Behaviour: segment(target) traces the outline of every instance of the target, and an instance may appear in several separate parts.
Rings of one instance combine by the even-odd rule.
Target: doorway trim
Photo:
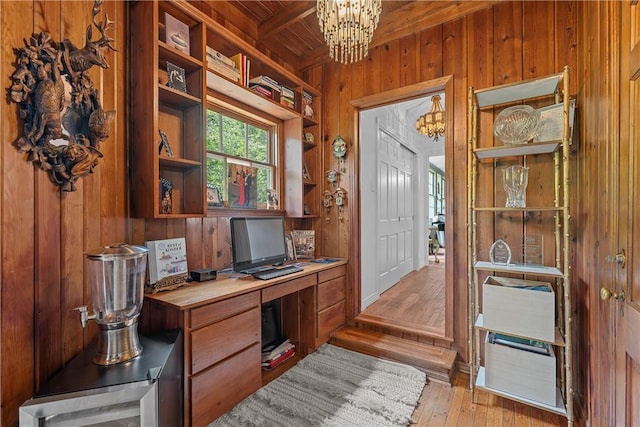
[[[443,77],[375,94],[352,100],[351,104],[354,108],[354,139],[353,150],[356,158],[354,162],[358,169],[356,176],[360,179],[359,163],[360,159],[360,111],[423,97],[431,93],[444,91],[445,99],[454,100],[454,94],[453,75]],[[361,270],[362,266],[361,253],[361,226],[359,222],[361,212],[360,195],[358,194],[356,199],[358,203],[357,209],[351,209],[350,220],[358,239],[351,247],[349,258],[354,264],[352,270],[355,283],[350,310],[353,317],[361,312]],[[453,217],[452,206],[454,189],[453,180],[453,157],[454,153],[453,132],[453,114],[449,112],[446,116],[445,141],[445,179],[447,184],[445,217],[450,221]],[[437,337],[453,342],[454,338],[453,331],[454,322],[453,297],[454,286],[453,281],[453,262],[446,262],[445,267],[445,332],[443,337]],[[454,260],[458,251],[453,246],[453,233],[445,233],[445,245],[448,259]],[[462,252],[466,255],[466,248],[462,248]],[[360,188],[360,181],[354,187]],[[452,106],[447,109],[453,111]]]

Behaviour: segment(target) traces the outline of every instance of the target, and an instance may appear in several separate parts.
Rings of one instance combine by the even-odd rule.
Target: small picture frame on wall
[[[187,92],[186,77],[184,69],[172,63],[167,61],[167,86],[185,93]]]

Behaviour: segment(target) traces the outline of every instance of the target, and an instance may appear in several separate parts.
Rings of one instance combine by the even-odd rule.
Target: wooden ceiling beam
[[[488,8],[502,0],[486,0],[481,1],[418,1],[410,3],[387,14],[381,16],[380,23],[374,34],[369,48],[379,46],[428,28],[458,19],[474,12]]]
[[[265,21],[258,26],[258,38],[261,42],[274,34],[278,33],[294,24],[303,20],[309,15],[316,12],[316,1],[301,1],[287,7],[270,19]]]

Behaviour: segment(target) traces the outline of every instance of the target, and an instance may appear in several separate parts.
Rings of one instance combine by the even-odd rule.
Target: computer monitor
[[[287,260],[284,219],[283,217],[232,217],[230,221],[232,254],[234,271],[246,273],[254,272],[267,265],[280,265]]]

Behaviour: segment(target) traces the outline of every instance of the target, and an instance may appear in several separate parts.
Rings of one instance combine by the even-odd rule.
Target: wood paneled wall
[[[102,8],[115,23],[109,35],[115,39],[118,52],[106,54],[110,69],[92,69],[91,77],[101,96],[103,109],[117,111],[110,137],[100,147],[104,155],[94,173],[78,182],[78,191],[63,193],[50,182],[46,173],[36,169],[11,144],[21,135],[22,125],[18,119],[17,106],[6,99],[0,105],[0,162],[2,193],[0,200],[0,216],[2,225],[0,317],[0,394],[2,401],[1,417],[2,425],[13,425],[17,420],[17,408],[51,375],[95,337],[95,325],[83,330],[75,307],[89,303],[83,252],[107,244],[126,241],[129,234],[128,206],[129,202],[127,152],[127,102],[125,89],[127,24],[125,3],[106,1]],[[78,48],[84,46],[87,26],[91,23],[93,1],[22,1],[0,3],[0,31],[2,43],[0,70],[3,89],[9,87],[17,56],[12,48],[21,48],[33,33],[48,32],[56,43],[68,37]]]
[[[127,3],[107,0],[103,8],[116,23],[114,36],[119,52],[109,54],[110,69],[92,71],[92,77],[102,96],[104,108],[118,111],[111,137],[101,145],[104,156],[95,173],[79,182],[77,192],[61,193],[11,145],[22,130],[14,103],[0,103],[0,166],[0,216],[2,223],[0,271],[0,392],[2,425],[15,425],[18,407],[50,376],[95,337],[95,326],[82,330],[75,307],[90,303],[84,269],[84,251],[114,242],[141,243],[145,240],[186,235],[190,266],[221,268],[230,264],[228,218],[149,221],[129,218],[128,163],[128,133],[126,19]],[[576,1],[541,2],[505,1],[487,10],[431,28],[417,29],[416,34],[373,48],[365,61],[347,66],[331,63],[305,71],[306,78],[323,92],[324,170],[338,167],[328,144],[339,134],[349,143],[345,174],[340,180],[349,197],[344,220],[321,221],[318,244],[323,255],[350,257],[351,278],[361,262],[374,268],[371,260],[361,260],[357,251],[359,209],[356,153],[368,147],[353,147],[356,135],[353,99],[452,74],[454,81],[454,98],[447,100],[447,114],[453,114],[454,131],[452,141],[455,167],[450,176],[448,190],[454,192],[448,227],[454,232],[455,346],[464,360],[467,354],[466,165],[466,96],[468,85],[480,88],[559,72],[565,64],[576,70],[581,56],[580,69],[572,74],[572,93],[590,81],[592,107],[584,111],[592,131],[603,133],[605,125],[596,124],[598,98],[609,95],[598,59],[603,56],[593,52],[606,42],[592,39],[578,50],[577,18],[581,18],[581,35],[585,40],[596,34],[604,35],[615,29],[599,25],[606,18],[596,2],[585,2],[578,17]],[[17,59],[10,47],[21,47],[33,32],[49,31],[55,40],[68,38],[81,46],[90,17],[92,2],[42,1],[0,2],[0,29],[3,45],[0,70],[7,88]],[[578,219],[580,234],[594,233],[571,249],[581,252],[577,265],[583,275],[589,275],[589,262],[594,255],[596,220],[585,212],[596,208],[587,197],[600,188],[588,178],[590,163],[599,157],[596,140],[580,143],[580,149],[592,148],[580,165],[579,208],[573,217]],[[585,282],[575,290],[582,293],[575,308],[579,326],[576,339],[588,342],[587,319],[592,291],[586,296]],[[579,359],[577,386],[585,401],[589,398],[584,371],[592,354],[584,343],[577,348]],[[352,311],[359,306],[351,291]],[[493,190],[488,188],[486,197],[492,197]]]
[[[600,287],[615,289],[624,285],[616,280],[616,265],[605,262],[606,255],[611,255],[628,246],[623,242],[637,239],[637,230],[635,236],[617,236],[618,230],[627,232],[627,224],[618,224],[618,212],[626,208],[627,195],[620,193],[620,188],[628,189],[628,171],[619,172],[627,159],[623,157],[637,141],[622,140],[625,134],[620,121],[621,101],[628,98],[632,90],[629,86],[629,69],[621,69],[621,55],[629,54],[621,50],[621,31],[631,32],[621,27],[622,2],[613,1],[579,3],[578,36],[580,41],[576,74],[579,81],[580,118],[578,146],[573,148],[577,153],[577,172],[572,236],[575,236],[573,282],[575,299],[574,316],[578,324],[574,334],[575,358],[581,362],[574,374],[578,400],[585,413],[581,415],[594,426],[611,425],[623,414],[615,415],[614,388],[617,382],[615,373],[616,325],[618,305],[601,300],[599,295]],[[632,394],[633,388],[626,385],[627,392]],[[626,387],[618,383],[616,387]],[[630,189],[636,193],[639,189]]]

